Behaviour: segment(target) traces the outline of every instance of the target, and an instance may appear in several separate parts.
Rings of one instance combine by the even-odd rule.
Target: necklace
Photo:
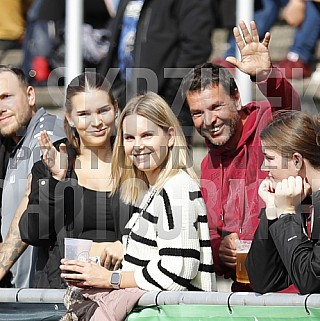
[[[126,253],[127,251],[127,250],[130,238],[131,238],[132,231],[135,226],[140,218],[141,218],[143,214],[149,206],[151,203],[156,193],[156,190],[153,190],[150,195],[147,201],[139,213],[131,228],[127,238],[126,245]]]

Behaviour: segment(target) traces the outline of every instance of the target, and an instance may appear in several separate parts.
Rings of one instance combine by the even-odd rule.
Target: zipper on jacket
[[[224,215],[223,198],[223,176],[224,178],[223,171],[223,166],[221,156],[220,157],[220,174],[221,172],[220,179],[220,213],[221,211],[220,217],[223,224],[224,226]]]

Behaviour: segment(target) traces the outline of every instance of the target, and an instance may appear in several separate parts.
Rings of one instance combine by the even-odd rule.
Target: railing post
[[[83,0],[66,0],[66,12],[65,35],[65,63],[66,67],[65,72],[65,86],[67,86],[72,79],[76,76],[81,73],[83,68],[82,51],[82,36],[83,14]]]
[[[252,101],[252,85],[249,75],[245,74],[236,68],[236,79],[239,90],[241,94],[241,100],[243,105],[244,105]],[[243,20],[249,28],[249,24],[252,19],[253,21],[254,9],[254,0],[237,0],[236,7],[236,13],[237,27],[239,24],[239,20]],[[240,53],[237,48],[236,58],[240,60]]]

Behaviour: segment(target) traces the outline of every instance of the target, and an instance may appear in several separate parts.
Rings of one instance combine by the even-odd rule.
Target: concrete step
[[[294,34],[294,28],[286,24],[281,20],[270,29],[271,35],[270,50],[272,61],[277,61],[281,60],[285,58],[289,48],[293,42]],[[227,41],[228,33],[227,29],[217,28],[213,30],[212,37],[213,50],[210,59],[221,58],[228,47]],[[23,56],[22,50],[18,49],[14,49],[6,52],[0,51],[0,64],[11,64],[17,66],[21,65]],[[320,41],[316,50],[315,56],[320,63]]]
[[[36,102],[37,106],[45,107],[46,109],[50,110],[50,112],[63,116],[64,114],[65,92],[65,87],[51,86],[49,87],[35,87],[36,97]]]
[[[12,49],[8,50],[0,50],[0,64],[10,65],[17,66],[21,66],[22,61],[23,57],[23,53],[21,49]]]

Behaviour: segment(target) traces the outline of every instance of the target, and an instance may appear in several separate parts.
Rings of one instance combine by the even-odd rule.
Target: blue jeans
[[[29,71],[32,69],[32,62],[35,56],[40,56],[47,57],[51,51],[53,44],[54,39],[50,35],[49,26],[50,22],[38,19],[39,10],[40,10],[43,0],[37,0],[33,2],[33,4],[27,14],[27,23],[24,41],[23,44],[23,59],[21,68],[24,72],[30,81]]]
[[[313,3],[309,1],[306,1],[306,13],[305,18],[302,24],[296,30],[293,44],[288,51],[296,53],[299,55],[299,59],[305,63],[309,63],[313,60],[316,47],[320,34],[320,13],[315,7]]]
[[[312,60],[320,33],[320,15],[318,11],[310,1],[306,1],[306,15],[304,20],[300,27],[296,28],[294,36],[294,40],[292,45],[289,49],[290,52],[293,52],[299,55],[299,59],[306,63],[312,62]],[[263,0],[263,9],[259,10],[254,13],[254,21],[255,19],[261,38],[269,30],[279,17],[279,9],[287,4],[288,0]],[[236,52],[236,44],[233,36],[229,38],[229,49],[225,52],[225,57],[230,56],[235,56]]]
[[[256,22],[257,28],[261,37],[263,37],[266,32],[269,31],[272,26],[276,21],[278,19],[279,15],[280,8],[286,4],[289,0],[263,0],[263,8],[260,10],[254,12],[254,21]],[[231,34],[228,40],[229,47],[225,54],[225,58],[228,56],[236,56],[236,48],[237,48],[235,40],[233,34]]]
[[[50,28],[55,28],[55,23],[52,21],[37,20],[37,21],[29,23],[27,29],[24,44],[24,56],[22,64],[22,69],[28,77],[29,72],[32,68],[32,64],[33,60],[36,56],[48,57],[53,47],[55,38],[50,31]]]

